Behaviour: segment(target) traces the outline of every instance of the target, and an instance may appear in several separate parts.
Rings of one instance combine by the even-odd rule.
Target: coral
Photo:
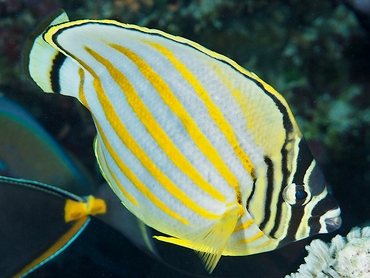
[[[356,227],[351,230],[345,238],[340,235],[335,236],[332,240],[331,244],[327,244],[321,240],[318,239],[313,241],[306,249],[309,253],[305,260],[306,263],[300,266],[297,273],[288,274],[285,278],[320,278],[331,277],[335,278],[366,277],[370,277],[370,226],[366,227],[361,229]]]

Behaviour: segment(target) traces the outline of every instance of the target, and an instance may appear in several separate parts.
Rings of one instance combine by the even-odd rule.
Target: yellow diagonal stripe
[[[93,85],[97,93],[98,98],[104,110],[107,119],[119,137],[122,141],[140,161],[145,168],[156,178],[161,185],[186,206],[204,218],[213,219],[217,219],[221,216],[212,213],[199,206],[183,192],[173,184],[171,180],[167,176],[163,174],[140,147],[128,132],[115,111],[110,101],[104,91],[100,79],[96,73],[83,62],[79,61],[90,73],[94,78]],[[110,62],[88,47],[84,48],[99,62],[106,67],[108,71],[123,91],[131,105],[136,108],[138,115],[150,116],[150,115],[145,106],[136,107],[136,105],[142,103],[131,84],[122,73],[117,70]],[[120,160],[118,157],[114,158],[115,153],[109,151],[112,157],[116,160]],[[155,122],[150,122],[151,125],[155,125]],[[161,141],[161,136],[157,135]]]
[[[128,49],[116,44],[110,44],[110,46],[123,54],[131,60],[138,68],[145,77],[151,83],[163,100],[182,122],[187,131],[201,151],[203,152],[229,184],[237,184],[237,180],[231,172],[215,149],[199,129],[194,121],[186,111],[179,100],[174,95],[171,90],[161,77],[144,61],[136,54]],[[225,197],[200,177],[197,175],[191,179],[203,190],[207,192],[216,199],[221,201],[225,201]],[[177,157],[173,157],[172,161],[177,162]],[[186,173],[189,177],[192,173]]]
[[[231,127],[225,119],[222,114],[218,107],[214,104],[209,96],[205,90],[191,72],[172,54],[170,50],[159,44],[148,41],[144,41],[162,53],[174,66],[193,87],[195,91],[198,95],[204,102],[208,110],[210,115],[215,122],[223,133],[227,139],[229,143],[234,149],[235,153],[242,163],[244,167],[249,173],[253,179],[255,179],[254,168],[252,163],[249,158],[244,152],[239,145]],[[238,184],[231,184],[235,189],[237,197],[240,198],[240,192]]]
[[[80,78],[79,89],[79,93],[78,97],[80,101],[86,108],[90,110],[88,105],[87,102],[83,87],[84,83],[84,77],[85,79],[84,72],[84,71],[81,67],[80,69],[79,67],[78,72]]]
[[[184,224],[188,224],[188,221],[170,209],[153,194],[149,191],[145,185],[139,180],[137,178],[127,166],[121,161],[119,157],[111,146],[100,126],[98,122],[94,116],[94,121],[98,131],[102,138],[104,144],[114,160],[120,169],[124,174],[144,196],[145,196],[155,205],[163,211],[172,217],[178,220]],[[103,152],[101,152],[102,158],[105,165],[110,174],[114,180],[117,186],[121,191],[134,205],[138,206],[138,202],[124,189],[114,174],[111,170],[106,162]],[[79,96],[87,108],[88,106],[83,88],[83,80],[84,74],[82,69],[80,68],[79,72],[81,80],[79,88]],[[105,175],[108,173],[102,173]]]
[[[254,221],[255,220],[251,219],[240,225],[235,228],[234,231],[235,232],[245,229],[249,228],[254,222]]]
[[[174,212],[170,209],[150,191],[135,175],[122,161],[112,147],[109,142],[101,128],[99,124],[95,120],[98,131],[101,136],[103,143],[117,165],[124,174],[134,185],[138,190],[154,204],[163,211],[172,217],[180,221],[184,224],[188,224],[188,221],[180,216],[180,215]],[[116,179],[114,179],[118,186],[120,185],[119,181]]]
[[[110,176],[114,181],[118,188],[124,195],[124,196],[136,206],[138,206],[138,204],[137,200],[133,198],[131,194],[128,193],[126,189],[122,186],[115,175],[111,170],[107,162],[103,151],[101,148],[100,143],[96,137],[94,148],[95,146],[95,154],[98,159],[99,165],[100,166],[103,173],[104,178],[109,181],[109,178],[108,173],[104,173],[107,171],[109,172]],[[102,137],[103,139],[103,134],[105,140],[106,138],[102,131],[99,124],[95,120],[96,124],[98,130]],[[135,185],[134,181],[136,177],[132,179],[129,180],[134,184]],[[116,193],[116,189],[115,189],[111,186],[112,190]],[[127,178],[129,176],[125,174]]]
[[[259,247],[264,247],[271,243],[272,241],[273,240],[269,240],[263,244],[259,245]]]
[[[125,94],[129,104],[155,140],[162,149],[175,165],[193,180],[195,184],[196,184],[206,192],[216,199],[223,202],[225,201],[225,197],[214,188],[207,182],[203,178],[199,173],[182,154],[171,141],[163,130],[155,120],[130,83],[123,74],[114,67],[109,61],[90,49],[86,47],[86,50],[97,60],[105,66],[115,81],[120,87]]]
[[[78,71],[80,77],[79,92],[79,99],[84,106],[90,110],[89,106],[87,102],[85,93],[83,88],[84,80],[84,70],[80,67]],[[110,169],[110,168],[107,163],[105,163],[105,165],[111,176],[114,180],[117,186],[126,197],[128,199],[135,205],[137,206],[138,202],[125,190],[119,182],[114,174]],[[101,151],[101,154],[104,162],[106,162],[106,159],[105,159],[103,151]],[[94,117],[93,115],[93,117],[97,127],[98,129],[98,123]],[[104,177],[107,173],[103,173]],[[94,142],[97,143],[97,142],[98,141]],[[114,192],[113,188],[112,189]]]
[[[261,238],[264,234],[262,230],[261,232],[260,232],[255,236],[249,239],[243,239],[239,241],[242,243],[249,243],[253,241],[259,239],[257,238]]]

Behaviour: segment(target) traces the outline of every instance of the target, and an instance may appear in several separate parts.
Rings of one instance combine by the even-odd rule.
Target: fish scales
[[[26,74],[43,90],[76,97],[92,114],[97,130],[94,149],[102,174],[125,206],[146,224],[168,235],[155,237],[159,240],[191,248],[198,252],[208,271],[212,272],[222,255],[242,256],[273,250],[285,244],[319,233],[329,232],[340,226],[340,208],[332,196],[328,194],[324,178],[315,162],[287,104],[281,95],[254,74],[244,69],[231,60],[184,38],[173,36],[160,31],[121,23],[111,20],[86,20],[70,21],[63,11],[59,11],[46,20],[29,38],[24,51],[24,66]]]

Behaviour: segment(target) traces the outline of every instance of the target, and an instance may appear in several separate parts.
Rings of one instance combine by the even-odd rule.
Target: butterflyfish
[[[169,236],[157,236],[158,240],[194,249],[202,260],[207,271],[212,273],[221,256],[241,256],[270,251],[287,244],[315,234],[331,232],[341,226],[340,209],[335,199],[328,192],[323,174],[312,155],[285,99],[255,74],[246,70],[230,59],[189,40],[160,31],[109,20],[84,20],[70,21],[62,9],[46,19],[28,38],[23,56],[24,70],[27,76],[44,91],[75,97],[91,112],[97,131],[94,149],[102,174],[125,207],[147,225]]]

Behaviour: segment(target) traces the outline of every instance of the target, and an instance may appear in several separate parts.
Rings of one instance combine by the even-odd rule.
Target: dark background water
[[[347,234],[352,227],[369,225],[370,161],[370,9],[366,1],[357,1],[355,6],[351,1],[293,0],[280,1],[204,0],[138,0],[94,1],[2,0],[0,4],[0,93],[24,107],[43,125],[64,148],[78,157],[97,179],[101,178],[98,173],[92,148],[95,131],[90,115],[77,101],[63,96],[47,95],[31,84],[22,73],[20,61],[21,49],[28,35],[43,18],[59,8],[63,8],[72,20],[85,18],[98,19],[108,18],[158,29],[193,40],[213,50],[229,57],[247,69],[254,72],[284,96],[289,104],[318,162],[322,167],[331,190],[341,205],[344,226],[333,234],[319,237],[328,241],[336,233]],[[172,271],[136,249],[118,233],[95,220],[87,229],[70,247],[57,258],[35,272],[33,277],[145,277],[180,277],[184,275]],[[306,240],[291,247],[267,254],[245,257],[239,262],[245,265],[245,277],[261,277],[266,269],[270,269],[270,277],[280,277],[296,270],[305,254],[303,246],[311,240]]]

